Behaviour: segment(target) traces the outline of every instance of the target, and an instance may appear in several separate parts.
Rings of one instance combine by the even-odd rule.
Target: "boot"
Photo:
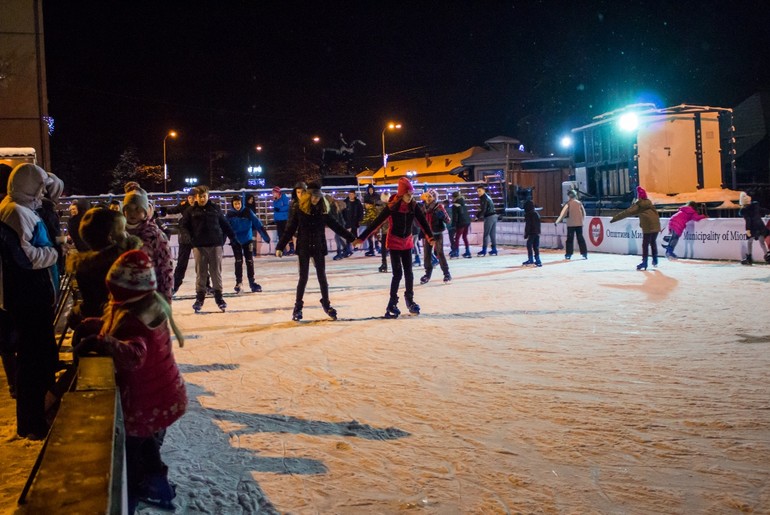
[[[375,251],[373,249],[369,249],[364,255],[368,257],[371,257],[375,255]]]
[[[463,253],[463,258],[472,258],[472,255],[470,251],[469,247],[466,246],[466,249],[464,255]]]
[[[527,260],[522,263],[522,266],[526,266],[534,264],[534,261],[530,256]]]
[[[285,253],[288,255],[293,255],[295,254],[295,250],[293,241],[290,241],[289,244],[289,248],[287,252]]]
[[[234,292],[237,294],[241,293],[242,289],[242,284],[243,283],[239,282],[235,285],[234,290]]]
[[[344,258],[342,251],[338,251],[334,257],[331,259],[336,260],[340,260]]]
[[[420,306],[414,302],[412,297],[405,297],[405,299],[406,305],[410,313],[414,315],[419,315],[420,313]]]
[[[331,308],[330,301],[327,299],[321,299],[321,304],[325,313],[333,320],[337,320],[337,311],[332,306]]]
[[[421,284],[425,284],[430,281],[431,275],[430,273],[426,273],[425,275],[421,277],[420,282]]]
[[[670,246],[669,246],[666,251],[666,257],[669,259],[678,259],[678,257],[671,248]]]
[[[419,255],[415,255],[415,258],[412,265],[419,266],[421,265],[421,261],[419,257]]]
[[[483,247],[481,251],[477,253],[477,256],[486,256],[487,252],[486,247]]]
[[[164,464],[162,472],[147,474],[143,479],[139,485],[138,498],[143,502],[154,505],[166,510],[173,510],[175,507],[172,501],[176,496],[175,489],[167,477],[168,469]]]
[[[752,257],[750,254],[748,254],[744,257],[746,258],[739,263],[743,264],[741,265],[752,266],[753,262]]]
[[[251,292],[262,292],[262,287],[257,283],[252,280],[249,281]]]
[[[379,272],[386,273],[388,272],[388,267],[386,263],[384,263],[378,268]]]
[[[443,282],[444,280],[445,284],[446,282],[450,282],[452,279],[451,274],[447,272],[444,276]]]
[[[489,254],[490,256],[494,256],[498,255],[498,253],[496,249],[496,246],[492,246],[491,250]]]
[[[652,265],[653,267],[657,267],[658,265],[658,258],[657,256],[653,256],[652,259]]]
[[[393,319],[397,318],[401,313],[397,306],[398,302],[398,297],[394,298],[391,298],[386,308],[386,312],[383,318],[389,319]]]
[[[639,271],[645,271],[647,268],[647,260],[645,259],[635,268]]]
[[[215,291],[214,294],[214,298],[217,305],[219,309],[223,312],[225,312],[227,305],[223,298],[222,293],[221,291]]]
[[[537,257],[536,255],[535,259],[535,263],[536,267],[542,267],[542,264],[538,255]]]
[[[301,320],[303,317],[302,315],[303,301],[299,300],[300,301],[296,301],[292,316],[292,320],[297,322]]]
[[[197,292],[199,293],[196,293],[196,299],[192,307],[197,314],[202,308],[205,298],[205,293],[201,292]]]

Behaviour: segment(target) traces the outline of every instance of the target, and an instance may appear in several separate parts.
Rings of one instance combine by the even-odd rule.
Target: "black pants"
[[[540,235],[538,234],[528,236],[526,245],[528,254],[528,260],[533,262],[533,257],[534,255],[534,260],[539,261],[539,245]]]
[[[432,255],[435,255],[439,261],[439,265],[445,276],[449,275],[449,269],[443,246],[443,232],[433,234],[434,242],[432,246],[426,242],[424,245],[424,261],[425,275],[431,277],[433,268]]]
[[[232,244],[231,246],[235,260],[235,273],[236,283],[241,284],[243,277],[243,265],[244,259],[246,263],[247,277],[250,285],[254,282],[254,261],[253,257],[254,241],[249,241],[248,243],[242,244]]]
[[[651,254],[654,259],[657,259],[658,255],[657,242],[656,242],[658,233],[657,232],[653,233],[643,233],[642,252],[642,256],[643,262],[647,262],[650,249],[651,249]]]
[[[178,247],[178,253],[176,266],[174,270],[174,291],[178,290],[184,279],[188,265],[192,247],[190,244],[186,244],[180,243]]]
[[[299,251],[298,257],[299,276],[296,293],[296,303],[301,307],[309,275],[309,262],[312,257],[322,297],[322,302],[329,303],[329,296],[328,283],[325,271],[325,253],[321,248],[313,251]]]
[[[587,249],[585,241],[582,232],[582,226],[577,226],[573,227],[567,227],[566,255],[571,256],[573,253],[574,247],[573,236],[576,237],[578,242],[580,253],[585,256],[587,253]]]
[[[400,250],[389,249],[390,255],[392,271],[392,278],[390,290],[390,298],[391,302],[397,302],[398,298],[398,291],[402,277],[405,279],[405,299],[411,302],[413,299],[413,286],[414,280],[412,266],[412,249]]]

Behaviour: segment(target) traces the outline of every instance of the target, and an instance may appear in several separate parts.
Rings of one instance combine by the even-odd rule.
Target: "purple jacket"
[[[669,230],[681,236],[688,222],[692,220],[698,221],[707,217],[698,213],[695,209],[688,205],[684,205],[670,218],[668,226]]]

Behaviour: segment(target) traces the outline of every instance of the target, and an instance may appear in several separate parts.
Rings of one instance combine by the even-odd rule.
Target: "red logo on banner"
[[[603,224],[600,218],[595,217],[590,221],[588,229],[589,229],[589,238],[591,242],[595,247],[599,247],[602,242],[604,237],[604,233]]]

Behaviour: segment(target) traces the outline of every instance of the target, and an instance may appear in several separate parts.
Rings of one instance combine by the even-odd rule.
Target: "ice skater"
[[[319,185],[311,183],[305,192],[298,194],[297,209],[293,210],[284,233],[277,245],[276,256],[283,257],[282,250],[293,236],[297,234],[296,253],[298,257],[299,277],[296,292],[296,298],[292,318],[295,322],[302,320],[303,299],[309,275],[309,263],[312,258],[315,267],[321,293],[321,298],[320,302],[326,314],[336,321],[337,312],[330,304],[328,283],[325,270],[325,257],[328,252],[324,228],[328,227],[341,236],[349,243],[355,241],[355,235],[340,224],[330,214],[330,207],[321,190]]]
[[[692,200],[679,209],[669,220],[668,226],[669,234],[663,240],[668,242],[664,247],[666,250],[666,257],[670,259],[678,259],[675,253],[675,248],[679,240],[685,229],[688,222],[692,221],[696,222],[707,217],[699,213],[695,208],[697,204]]]
[[[450,282],[452,278],[450,274],[449,268],[443,247],[443,234],[447,223],[450,219],[443,204],[438,201],[438,193],[435,189],[424,192],[421,197],[425,205],[425,215],[432,232],[432,244],[425,243],[424,261],[425,273],[420,280],[420,284],[425,284],[430,281],[434,265],[433,260],[437,258],[441,269],[444,275],[443,282]]]
[[[646,270],[648,266],[648,256],[651,251],[652,258],[652,264],[655,268],[658,264],[657,236],[661,229],[659,215],[653,204],[648,198],[646,191],[641,186],[637,186],[636,190],[637,194],[637,201],[628,208],[612,217],[610,224],[630,216],[638,216],[641,229],[643,233],[642,252],[642,261],[635,269],[642,271]]]
[[[574,248],[574,238],[577,238],[579,249],[583,258],[587,260],[587,248],[584,237],[582,232],[584,220],[586,216],[585,210],[583,204],[577,199],[577,191],[573,189],[568,192],[568,200],[564,205],[560,214],[554,224],[556,227],[565,217],[567,221],[567,233],[566,242],[565,259],[570,260],[572,256]]]
[[[404,299],[409,312],[413,314],[420,314],[420,306],[414,302],[412,259],[411,255],[414,244],[412,233],[412,228],[415,218],[424,233],[427,242],[432,245],[431,229],[424,214],[413,198],[414,187],[406,177],[399,178],[397,194],[388,203],[373,222],[365,228],[353,245],[359,245],[385,222],[390,222],[385,242],[385,246],[390,253],[392,273],[389,302],[386,308],[385,318],[397,318],[400,314],[398,307],[398,291],[402,277],[405,281]]]
[[[521,264],[525,266],[533,264],[538,267],[542,266],[539,256],[539,244],[541,229],[541,223],[539,215],[535,209],[535,205],[531,200],[527,200],[524,204],[525,219],[524,236],[526,240],[526,244],[528,255],[528,260]]]
[[[255,280],[253,251],[255,244],[253,236],[255,231],[259,234],[264,242],[269,243],[270,238],[262,223],[256,215],[242,203],[241,195],[236,195],[231,198],[231,209],[227,213],[226,217],[237,238],[230,240],[235,262],[234,268],[236,283],[234,289],[235,293],[240,293],[243,288],[243,264],[245,259],[248,283],[251,292],[262,292],[262,287]]]
[[[765,243],[765,238],[768,234],[768,230],[761,218],[770,213],[770,210],[761,207],[757,202],[753,202],[750,196],[744,192],[741,192],[739,199],[740,206],[739,215],[744,218],[747,239],[745,259],[741,260],[741,264],[750,266],[753,264],[752,251],[752,245],[753,241],[758,240],[764,256],[768,254],[768,249]]]

